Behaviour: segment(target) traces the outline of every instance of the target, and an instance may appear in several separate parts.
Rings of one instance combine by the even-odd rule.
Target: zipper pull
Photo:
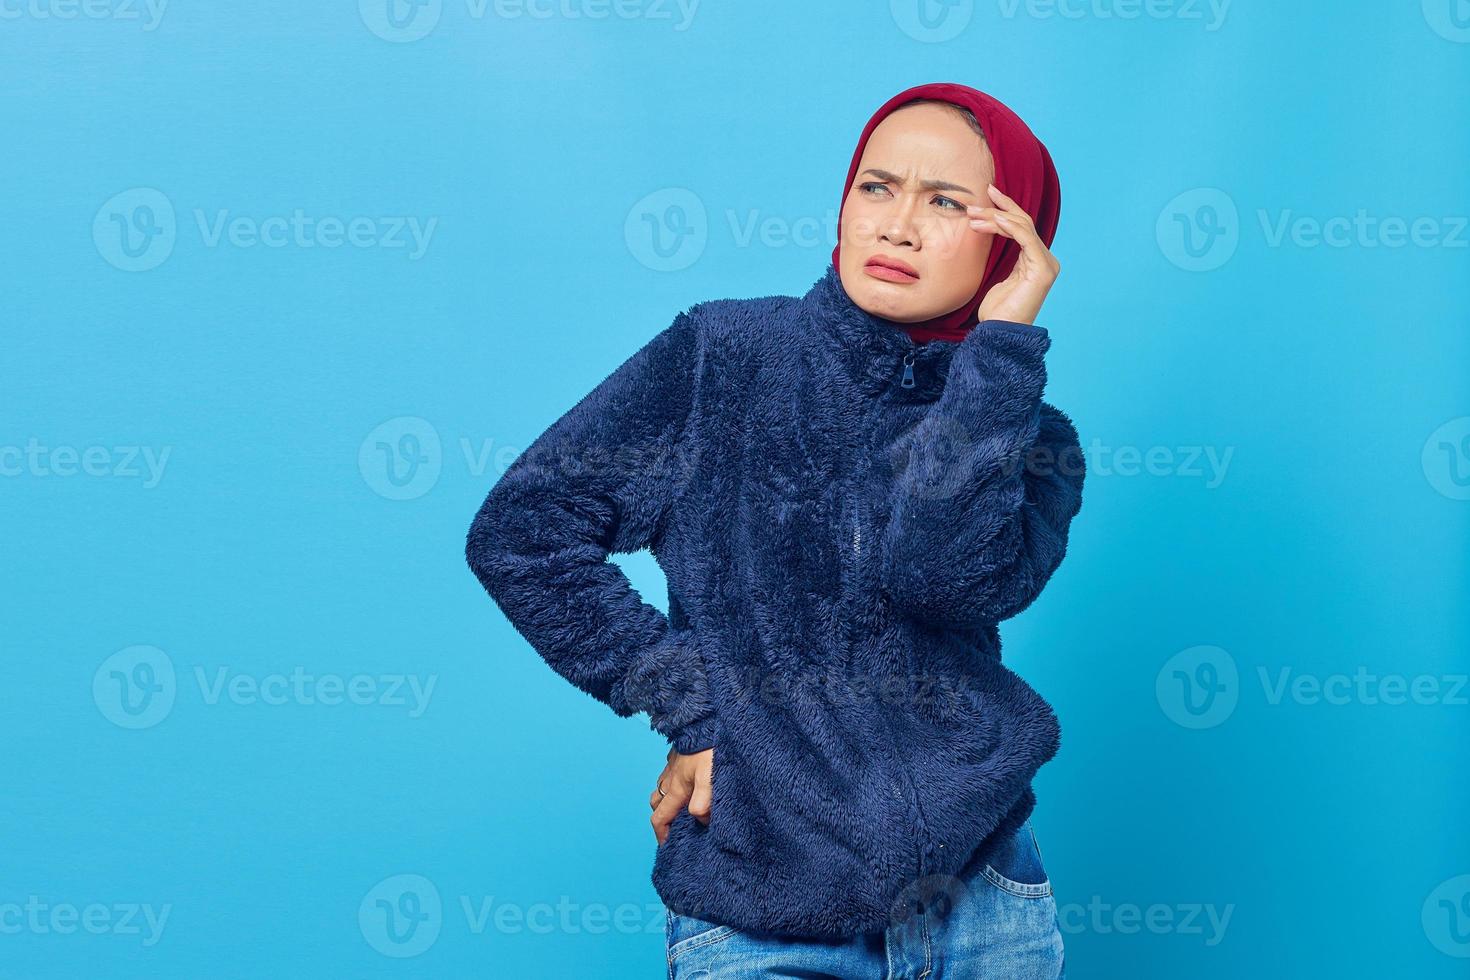
[[[904,366],[904,371],[901,382],[901,387],[906,388],[913,388],[915,385],[913,367],[914,353],[911,351],[905,354],[903,362]]]

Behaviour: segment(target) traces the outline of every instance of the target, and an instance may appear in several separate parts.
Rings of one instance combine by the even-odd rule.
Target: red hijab
[[[1015,113],[993,97],[965,85],[945,82],[921,84],[899,93],[882,105],[865,125],[853,154],[843,192],[843,205],[853,185],[864,150],[871,133],[885,117],[908,101],[921,98],[939,99],[971,110],[982,127],[995,167],[994,184],[1022,207],[1032,218],[1040,238],[1050,248],[1059,216],[1060,191],[1057,173],[1047,149]],[[1011,275],[1021,250],[1015,240],[997,233],[990,251],[983,280],[974,296],[958,309],[928,320],[899,324],[918,344],[932,339],[961,340],[975,324],[979,305],[991,287]],[[839,269],[840,243],[832,251],[831,262]],[[982,190],[983,203],[993,204]]]

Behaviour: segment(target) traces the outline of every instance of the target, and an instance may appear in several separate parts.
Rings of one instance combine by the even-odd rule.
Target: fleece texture
[[[1050,704],[1002,662],[998,623],[1032,604],[1064,557],[1071,521],[1080,509],[1085,467],[1076,428],[1063,412],[1043,400],[1048,329],[993,319],[978,323],[963,340],[921,343],[853,303],[831,264],[805,295],[712,300],[687,308],[532,442],[491,488],[466,535],[468,565],[512,625],[555,671],[623,717],[640,712],[681,753],[714,748],[711,815],[707,826],[681,810],[654,859],[652,884],[670,910],[742,929],[821,939],[885,929],[921,881],[958,872],[972,856],[1000,845],[1036,806],[1031,778],[1058,751],[1060,728]],[[668,582],[668,615],[645,602],[609,554],[652,551]]]

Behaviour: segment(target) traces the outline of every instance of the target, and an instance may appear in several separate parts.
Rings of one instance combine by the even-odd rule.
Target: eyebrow
[[[928,190],[939,190],[956,191],[974,195],[975,192],[961,185],[946,181],[934,179],[926,179],[919,182],[921,189]],[[870,168],[862,172],[866,174],[871,174],[886,182],[900,184],[904,182],[896,175],[881,169]]]

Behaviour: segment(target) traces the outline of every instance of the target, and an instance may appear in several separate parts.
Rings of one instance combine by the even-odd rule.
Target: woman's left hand
[[[1019,243],[1021,251],[1014,268],[1007,278],[991,287],[982,300],[978,312],[977,322],[994,319],[1033,324],[1047,294],[1059,272],[1059,262],[1039,237],[1031,217],[1013,200],[990,183],[987,188],[999,207],[972,205],[967,208],[972,228],[1012,238]],[[999,247],[1002,243],[995,241],[991,248]]]
[[[667,763],[657,781],[649,802],[653,811],[650,820],[657,843],[661,845],[666,841],[672,821],[687,806],[691,815],[702,824],[709,825],[712,795],[713,748],[686,755],[670,748],[667,755]]]

